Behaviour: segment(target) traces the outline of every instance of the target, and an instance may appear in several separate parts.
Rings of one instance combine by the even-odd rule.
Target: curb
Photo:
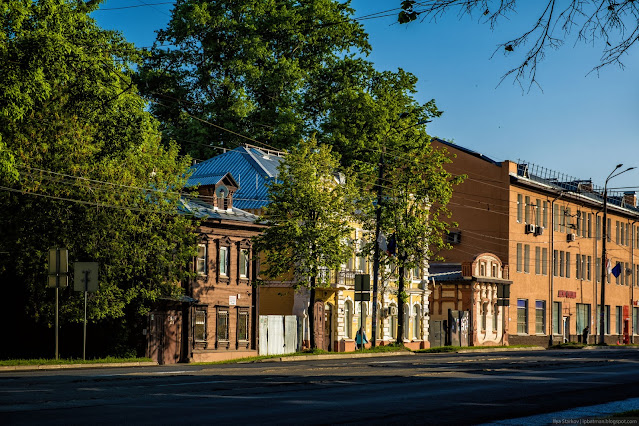
[[[388,352],[366,353],[335,354],[317,355],[305,355],[273,358],[271,358],[260,360],[261,363],[274,362],[303,361],[308,360],[344,359],[365,358],[397,356],[410,355],[416,355],[415,353],[408,351],[404,351],[402,352]]]
[[[83,364],[61,364],[39,365],[27,365],[5,366],[0,366],[0,372],[11,371],[28,371],[51,370],[81,369],[102,368],[125,367],[150,366],[157,366],[158,362],[137,362],[115,363],[105,363]]]
[[[534,351],[547,350],[547,348],[539,346],[534,347],[510,348],[496,348],[492,349],[488,348],[484,349],[467,349],[463,350],[455,351],[455,353],[477,353],[496,352],[500,352],[523,351]]]

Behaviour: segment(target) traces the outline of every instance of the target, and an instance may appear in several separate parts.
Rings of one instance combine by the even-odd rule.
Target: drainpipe
[[[565,194],[562,190],[551,202],[551,209],[550,213],[551,217],[550,226],[550,250],[549,254],[550,264],[550,268],[548,268],[550,278],[549,285],[549,298],[550,302],[549,311],[550,322],[549,335],[549,347],[553,345],[554,319],[553,317],[554,299],[553,297],[554,293],[554,265],[555,261],[554,256],[554,229],[555,225],[554,220],[554,203]]]

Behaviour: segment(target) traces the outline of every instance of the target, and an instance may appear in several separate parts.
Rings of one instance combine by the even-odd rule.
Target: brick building
[[[603,203],[603,189],[596,186],[589,180],[580,180],[525,162],[495,161],[481,154],[443,140],[433,139],[433,146],[444,148],[456,156],[447,168],[453,174],[468,174],[468,179],[456,188],[449,207],[459,227],[450,231],[449,240],[453,246],[452,250],[440,253],[448,263],[461,264],[474,261],[481,253],[492,253],[509,269],[510,291],[506,320],[506,330],[510,344],[546,344],[564,341],[580,341],[584,327],[589,326],[591,344],[598,329],[600,307]],[[607,254],[613,267],[619,265],[620,275],[607,274],[604,311],[606,343],[614,343],[633,340],[639,331],[636,287],[639,270],[639,253],[635,253],[639,240],[639,211],[634,193],[608,193]]]

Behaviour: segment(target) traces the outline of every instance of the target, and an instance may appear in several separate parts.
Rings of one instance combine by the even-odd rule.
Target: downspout
[[[554,229],[555,225],[554,220],[554,203],[565,194],[562,190],[551,202],[551,209],[550,213],[551,217],[550,236],[550,248],[549,252],[550,266],[548,270],[550,278],[549,283],[549,299],[550,303],[549,310],[550,325],[549,330],[549,347],[553,345],[554,321],[553,314],[554,304],[554,300],[553,296],[554,292],[554,273],[555,275],[554,266],[555,262],[554,255]]]

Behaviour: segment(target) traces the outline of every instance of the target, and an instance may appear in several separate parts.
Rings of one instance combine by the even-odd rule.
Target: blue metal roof
[[[195,186],[199,184],[215,184],[214,179],[230,173],[240,186],[233,196],[233,205],[240,209],[260,209],[268,203],[268,197],[266,184],[277,177],[278,173],[277,169],[283,157],[270,155],[256,148],[239,147],[195,165],[191,168],[193,172],[187,182],[186,186]]]
[[[257,220],[258,216],[234,207],[227,211],[214,209],[214,207],[199,200],[183,197],[180,199],[179,212],[182,214],[192,215],[198,219],[211,219],[230,220],[253,223]]]

